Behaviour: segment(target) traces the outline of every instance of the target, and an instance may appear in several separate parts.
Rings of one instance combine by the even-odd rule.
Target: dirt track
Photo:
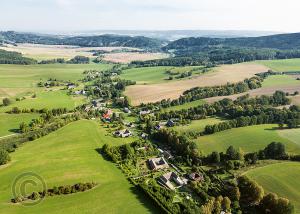
[[[216,68],[215,72],[210,73],[186,80],[179,81],[175,82],[158,84],[148,85],[137,85],[131,86],[126,88],[125,94],[130,97],[132,105],[138,105],[142,103],[146,103],[159,101],[163,99],[175,99],[179,97],[183,92],[187,90],[197,86],[201,87],[208,86],[223,85],[229,82],[231,83],[238,82],[251,77],[258,73],[263,72],[267,72],[268,68],[262,65],[253,64],[249,63],[244,64],[226,65]]]

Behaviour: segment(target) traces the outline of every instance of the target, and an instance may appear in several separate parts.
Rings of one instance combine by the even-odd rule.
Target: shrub
[[[10,105],[11,103],[10,99],[6,98],[4,98],[3,101],[3,105],[6,106]]]
[[[10,157],[8,152],[6,150],[0,149],[0,165],[3,165],[9,162],[10,161]]]

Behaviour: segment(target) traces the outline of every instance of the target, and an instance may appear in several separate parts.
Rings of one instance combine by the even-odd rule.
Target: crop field
[[[0,137],[16,133],[16,132],[19,128],[20,123],[24,122],[27,124],[33,119],[38,117],[38,114],[10,114],[0,113]]]
[[[288,152],[298,154],[300,154],[300,143],[296,143],[281,134],[278,134],[282,131],[277,130],[277,125],[259,125],[232,129],[210,135],[199,137],[196,142],[200,150],[207,154],[215,151],[224,152],[231,145],[238,149],[238,148],[242,148],[244,152],[252,152],[257,151],[264,148],[272,142],[280,142],[285,144]],[[299,140],[300,139],[300,135],[298,135]]]
[[[92,57],[92,53],[91,50],[101,50],[110,51],[118,49],[122,49],[118,47],[92,47],[84,48],[75,46],[59,45],[52,45],[32,44],[18,44],[17,46],[9,45],[0,48],[9,51],[13,51],[21,53],[25,56],[31,58],[33,58],[37,60],[46,60],[59,58],[63,58],[67,60],[72,58],[78,55],[90,57]]]
[[[131,100],[132,105],[138,105],[142,103],[146,103],[159,101],[163,99],[175,99],[179,97],[183,92],[191,88],[199,86],[208,86],[223,85],[229,82],[237,82],[253,76],[257,73],[265,72],[269,69],[266,66],[248,63],[243,63],[245,64],[224,65],[215,69],[215,72],[210,72],[206,74],[195,77],[185,80],[178,81],[166,83],[162,83],[149,85],[136,85],[127,87],[125,93]]]
[[[0,112],[5,112],[12,109],[13,107],[17,107],[21,109],[30,109],[32,108],[37,109],[41,109],[45,108],[49,109],[58,108],[66,108],[70,110],[84,103],[84,102],[86,98],[82,96],[75,97],[69,96],[65,90],[58,90],[54,91],[41,91],[34,94],[36,94],[36,98],[28,97],[26,99],[19,101],[14,101],[11,105],[3,107],[0,107]]]
[[[282,163],[278,163],[265,166],[253,169],[247,172],[246,175],[254,179],[268,192],[273,192],[277,194],[281,197],[287,198],[294,204],[295,208],[295,213],[300,214],[300,179],[299,181],[300,173],[300,162],[284,162]]]
[[[100,64],[74,65],[67,64],[53,64],[49,65],[30,65],[26,66],[14,65],[0,65],[0,98],[9,97],[14,97],[19,94],[36,91],[38,81],[47,81],[50,77],[58,80],[73,81],[77,81],[83,77],[82,73],[86,70],[95,69],[102,70],[107,69],[112,65]]]
[[[216,118],[209,118],[205,119],[199,120],[194,120],[191,122],[192,123],[187,125],[177,126],[173,127],[172,129],[182,134],[186,132],[200,132],[204,131],[205,126],[207,125],[211,125],[216,124],[223,121],[222,119]]]
[[[188,102],[184,104],[176,106],[168,107],[169,108],[165,108],[161,111],[165,111],[166,112],[180,110],[187,109],[198,106],[202,105],[206,103],[204,100],[195,100],[197,101]]]
[[[158,59],[167,58],[168,56],[167,54],[159,53],[142,53],[128,52],[124,52],[122,53],[112,53],[104,54],[104,56],[103,60],[106,61],[116,63],[129,63],[133,61],[142,61]]]
[[[270,68],[274,71],[282,72],[295,71],[300,71],[300,59],[286,59],[282,60],[271,60],[259,61],[255,61],[258,63],[266,66]]]
[[[193,69],[201,68],[201,66],[192,66],[180,67],[164,66],[160,66],[158,67],[146,67],[129,69],[124,71],[123,72],[120,77],[123,79],[131,80],[136,81],[138,85],[144,85],[160,83],[165,83],[172,82],[177,80],[174,76],[174,80],[167,80],[171,75],[167,73],[167,71],[171,71],[173,73],[177,73],[179,74],[190,71]],[[197,74],[197,72],[194,73]]]
[[[27,143],[11,155],[13,161],[6,166],[0,168],[0,213],[83,213],[116,213],[121,211],[123,213],[158,213],[158,210],[152,205],[151,201],[145,199],[141,193],[130,184],[122,173],[115,165],[105,159],[95,150],[102,147],[106,143],[110,145],[119,145],[130,142],[130,139],[119,139],[107,136],[106,131],[94,121],[88,121],[84,120],[69,124],[65,127],[38,140]],[[48,188],[61,185],[72,185],[78,182],[97,182],[98,186],[96,188],[86,192],[52,197],[48,197],[38,204],[34,206],[28,206],[16,205],[9,203],[12,197],[11,188],[12,182],[16,176],[25,172],[33,172],[39,174],[43,178],[46,183]],[[30,185],[27,191],[31,191],[41,188],[41,184],[34,188],[34,185]]]

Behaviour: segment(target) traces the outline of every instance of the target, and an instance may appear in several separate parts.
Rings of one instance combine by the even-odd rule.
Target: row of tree
[[[172,100],[168,99],[168,100],[164,99],[156,103],[148,104],[142,104],[141,107],[152,108],[154,107],[152,106],[158,106],[163,108],[167,108],[171,106],[175,106],[180,105],[197,100],[208,98],[210,97],[225,96],[242,93],[251,90],[259,88],[262,86],[263,79],[257,76],[256,76],[238,83],[229,83],[225,85],[220,86],[206,87],[199,87],[193,88],[184,92],[182,96],[181,96],[177,99]]]

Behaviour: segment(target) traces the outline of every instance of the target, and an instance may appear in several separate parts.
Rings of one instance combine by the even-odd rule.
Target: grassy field
[[[187,109],[198,106],[205,104],[205,101],[201,100],[197,100],[195,101],[189,102],[182,105],[174,106],[163,109],[162,111],[168,111],[166,112],[179,110],[186,109]]]
[[[250,177],[254,179],[261,185],[262,185],[267,192],[273,192],[277,194],[282,197],[288,198],[295,206],[295,213],[300,213],[300,179],[299,181],[300,173],[300,162],[285,162],[281,163],[273,164],[248,171],[246,174]]]
[[[121,78],[129,80],[132,80],[137,82],[137,84],[153,84],[158,83],[171,82],[176,81],[175,74],[174,77],[173,81],[167,80],[170,75],[166,73],[166,71],[170,71],[178,73],[188,72],[194,68],[201,68],[200,66],[196,66],[176,67],[166,66],[163,66],[159,67],[150,67],[136,68],[130,69],[123,71],[123,74],[121,74]],[[194,72],[195,74],[198,72]]]
[[[70,110],[73,109],[79,105],[83,104],[86,98],[82,96],[74,97],[67,95],[67,91],[63,90],[58,90],[54,91],[45,91],[37,92],[36,94],[36,98],[33,98],[29,97],[24,100],[18,101],[14,101],[11,105],[4,107],[0,107],[0,112],[5,112],[12,109],[13,107],[17,107],[21,109],[29,109],[33,108],[38,109],[48,108],[46,109],[59,108],[66,108]]]
[[[112,65],[102,64],[84,64],[80,65],[64,64],[50,64],[48,65],[30,65],[26,66],[14,65],[0,65],[0,98],[7,97],[13,97],[19,94],[24,93],[30,91],[36,90],[37,84],[40,80],[45,81],[50,78],[54,78],[59,80],[72,81],[77,81],[83,77],[82,73],[86,70],[94,69],[101,70],[107,69]]]
[[[300,145],[300,129],[284,129],[286,130],[281,130],[278,132],[280,136],[281,136],[288,139],[296,144]]]
[[[13,134],[19,129],[19,124],[23,122],[28,123],[33,119],[38,117],[38,114],[10,114],[0,113],[0,137],[8,135]]]
[[[210,153],[214,151],[224,152],[231,145],[237,148],[242,148],[246,152],[252,152],[257,151],[264,148],[272,142],[281,142],[285,144],[288,152],[300,154],[300,143],[297,144],[279,134],[280,131],[276,130],[277,126],[272,124],[268,125],[260,125],[247,127],[237,128],[216,133],[212,135],[203,136],[198,138],[196,142],[200,149],[205,153]],[[297,136],[300,138],[300,135]]]
[[[182,126],[178,126],[171,128],[174,130],[180,132],[178,133],[191,132],[200,132],[204,131],[205,126],[208,125],[212,125],[217,123],[222,122],[222,120],[217,118],[206,118],[208,119],[196,120],[192,121],[191,124]]]
[[[262,86],[265,87],[271,87],[278,86],[276,87],[285,86],[300,85],[300,81],[295,79],[295,77],[288,75],[272,75],[274,76],[270,76],[266,79],[264,81]]]
[[[270,68],[274,71],[282,72],[295,71],[300,71],[300,59],[286,59],[284,60],[273,60],[255,61],[258,63],[266,66]]]
[[[27,143],[15,152],[11,154],[12,159],[11,163],[0,168],[0,175],[1,179],[0,188],[0,213],[70,213],[74,214],[79,213],[152,213],[159,211],[147,199],[128,182],[120,170],[113,164],[105,160],[96,150],[106,143],[110,145],[120,145],[131,141],[131,139],[119,139],[108,136],[106,131],[95,121],[87,121],[85,120],[72,123],[61,129],[47,136],[32,142]],[[49,188],[59,185],[74,184],[78,182],[97,182],[98,186],[93,190],[82,193],[47,198],[38,205],[25,207],[21,205],[15,205],[10,203],[11,195],[11,185],[14,178],[24,172],[33,172],[41,175]],[[28,185],[28,192],[34,189],[32,185]]]

